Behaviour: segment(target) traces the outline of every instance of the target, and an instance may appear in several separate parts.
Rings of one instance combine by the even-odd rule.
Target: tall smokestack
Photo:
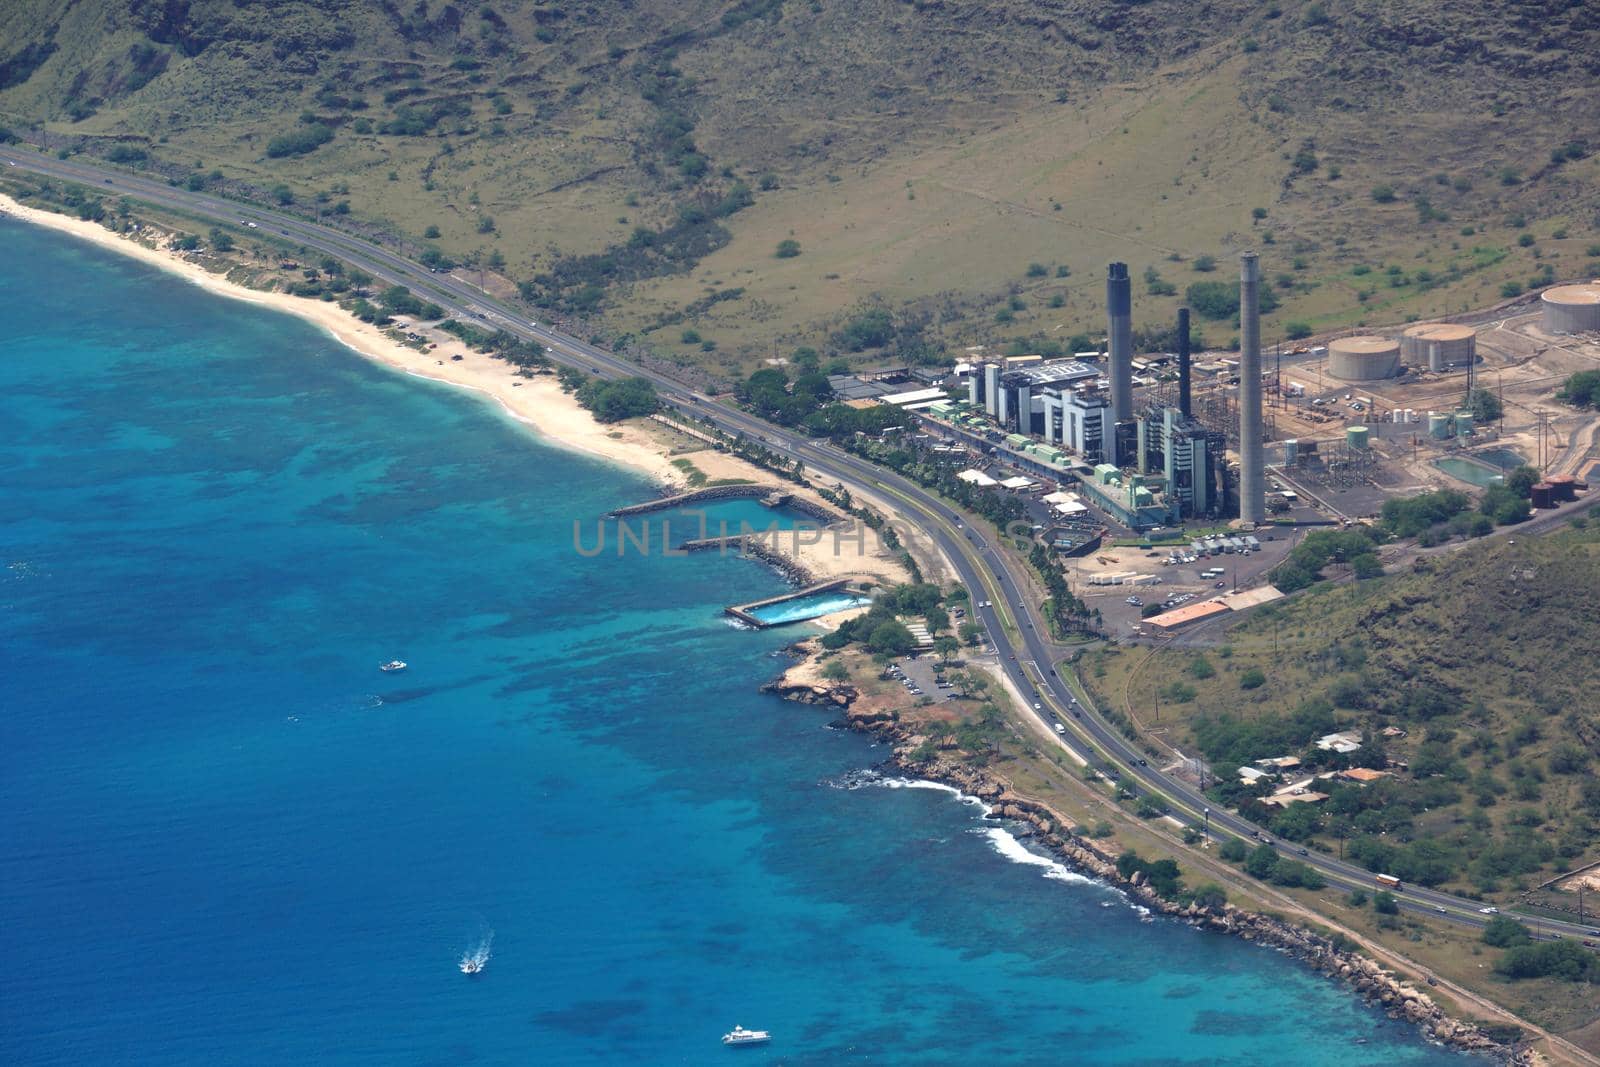
[[[1262,444],[1262,409],[1259,316],[1259,264],[1256,252],[1246,251],[1240,256],[1240,323],[1241,327],[1240,388],[1240,519],[1258,523],[1265,522],[1264,476]]]
[[[1111,446],[1107,449],[1111,463],[1122,465],[1123,457],[1117,454],[1115,425],[1129,420],[1133,413],[1132,390],[1131,291],[1126,263],[1114,262],[1109,265],[1107,283],[1107,300],[1112,426],[1108,435]]]
[[[1186,419],[1191,416],[1191,393],[1190,310],[1187,306],[1178,308],[1177,317],[1178,402],[1180,412]]]

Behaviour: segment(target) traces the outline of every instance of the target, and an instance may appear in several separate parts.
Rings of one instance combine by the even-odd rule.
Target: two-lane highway
[[[76,182],[111,196],[127,196],[212,222],[255,229],[333,257],[440,304],[457,319],[542,344],[556,362],[606,376],[643,376],[687,414],[706,419],[725,432],[758,438],[773,451],[804,462],[808,469],[892,504],[953,567],[972,595],[973,617],[987,628],[1008,677],[1025,696],[1024,714],[1034,714],[1061,744],[1100,767],[1114,770],[1140,790],[1160,792],[1194,826],[1208,822],[1213,835],[1231,834],[1251,842],[1267,837],[1258,827],[1230,812],[1210,807],[1210,801],[1187,783],[1148,765],[1144,754],[1098,713],[1081,687],[1074,697],[1071,680],[1057,676],[1056,651],[1043,636],[1044,622],[1028,602],[1025,563],[982,536],[945,503],[911,481],[832,446],[816,443],[740,411],[698,396],[682,383],[528,318],[526,314],[449,275],[434,273],[380,244],[282,212],[177,188],[156,180],[9,147],[0,147],[0,164],[51,178]],[[1478,902],[1408,885],[1401,895],[1403,906],[1470,925],[1483,925]],[[1340,886],[1374,888],[1371,872],[1316,852],[1297,857]],[[1546,930],[1580,937],[1589,931],[1572,923],[1544,922]],[[1065,735],[1053,732],[1055,722],[1064,723]]]

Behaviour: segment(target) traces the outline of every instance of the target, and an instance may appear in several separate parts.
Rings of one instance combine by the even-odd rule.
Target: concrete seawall
[[[658,498],[613,510],[607,514],[607,518],[618,518],[693,505],[698,503],[738,499],[757,499],[771,506],[783,506],[828,523],[840,521],[842,516],[828,508],[796,495],[792,491],[779,486],[756,484],[713,486]]]
[[[752,613],[757,609],[827,592],[844,587],[849,583],[849,578],[840,578],[808,585],[792,592],[744,604],[725,608],[725,613],[756,629],[763,629],[775,624],[766,622]]]

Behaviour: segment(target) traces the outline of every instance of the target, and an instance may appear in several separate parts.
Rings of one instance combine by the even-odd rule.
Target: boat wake
[[[470,975],[480,974],[484,971],[490,958],[493,938],[493,931],[489,931],[482,939],[475,949],[470,950],[462,955],[458,965],[461,972]]]

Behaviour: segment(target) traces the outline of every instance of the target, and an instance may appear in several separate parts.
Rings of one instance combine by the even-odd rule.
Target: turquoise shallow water
[[[938,790],[840,786],[883,753],[814,712],[757,694],[788,635],[729,628],[720,607],[782,590],[767,568],[733,558],[577,554],[572,526],[650,491],[629,475],[543,446],[479,402],[371,367],[302,323],[209,296],[183,282],[47,234],[0,221],[0,336],[0,807],[0,960],[5,976],[0,1061],[10,1064],[698,1064],[726,1055],[716,1037],[736,1023],[773,1029],[775,1043],[739,1056],[755,1063],[1437,1064],[1459,1062],[1276,954],[1165,922],[1144,923],[1115,893],[1035,862],[975,809]],[[489,970],[468,980],[455,960],[493,932]],[[376,665],[398,655],[411,669],[387,676]]]

